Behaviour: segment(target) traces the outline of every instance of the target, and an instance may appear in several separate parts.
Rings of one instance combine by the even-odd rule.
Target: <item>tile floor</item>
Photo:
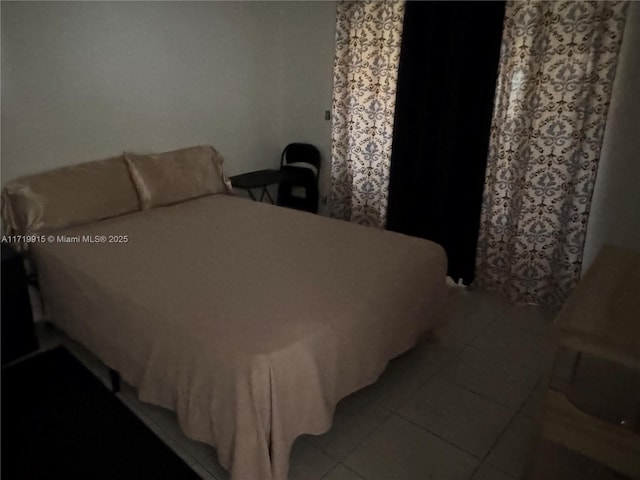
[[[392,361],[376,383],[344,399],[338,404],[332,429],[322,436],[303,435],[295,442],[290,461],[290,480],[429,480],[512,480],[526,477],[547,480],[610,480],[623,478],[598,464],[547,442],[536,441],[536,417],[544,390],[544,377],[551,363],[553,348],[547,329],[552,315],[538,308],[513,306],[496,295],[452,289],[449,296],[449,324],[432,339],[420,342],[414,349]],[[184,438],[171,411],[139,402],[132,387],[125,385],[118,397],[205,479],[225,480],[229,476],[217,461],[215,452],[210,446]],[[63,341],[106,382],[106,369],[84,349],[59,336],[57,341],[49,334],[48,342]],[[557,381],[563,381],[561,368]]]

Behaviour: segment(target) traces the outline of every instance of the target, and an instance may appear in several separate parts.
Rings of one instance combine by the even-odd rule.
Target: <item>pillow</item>
[[[75,165],[21,178],[7,184],[2,192],[2,215],[5,231],[11,234],[29,234],[83,224],[140,210],[140,203],[123,156]]]
[[[143,209],[173,204],[186,200],[207,195],[221,193],[231,193],[231,186],[222,169],[223,158],[212,146],[198,146],[159,154],[143,155],[125,153],[125,157]]]

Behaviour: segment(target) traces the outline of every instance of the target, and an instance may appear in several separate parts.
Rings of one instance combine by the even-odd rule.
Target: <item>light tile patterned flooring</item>
[[[290,461],[290,480],[512,480],[528,476],[545,480],[610,480],[622,478],[606,468],[578,455],[546,442],[537,442],[536,417],[544,389],[544,377],[551,363],[553,348],[547,329],[552,315],[538,308],[514,306],[496,295],[453,289],[449,295],[449,325],[432,339],[421,341],[414,349],[392,361],[376,383],[344,399],[338,405],[331,430],[322,436],[304,435],[295,442]],[[171,411],[139,402],[131,386],[124,385],[119,397],[132,410],[204,479],[225,480],[229,476],[218,462],[214,450],[207,445],[189,440],[181,432]],[[85,350],[63,338],[64,342],[106,382],[106,369]]]

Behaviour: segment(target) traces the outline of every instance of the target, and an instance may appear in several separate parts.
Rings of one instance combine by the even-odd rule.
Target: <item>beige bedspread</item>
[[[128,243],[49,243],[32,246],[42,290],[52,320],[135,386],[142,400],[174,410],[186,435],[214,446],[223,465],[231,471],[232,479],[281,480],[287,477],[289,454],[294,439],[302,433],[320,434],[329,429],[336,402],[344,396],[376,380],[390,359],[413,346],[418,336],[437,322],[445,293],[446,258],[440,246],[427,241],[223,195],[214,195],[167,207],[144,211],[59,232],[55,235],[128,235]]]

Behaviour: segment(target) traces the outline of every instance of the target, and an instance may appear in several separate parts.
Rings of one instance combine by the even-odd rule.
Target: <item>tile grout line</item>
[[[437,374],[462,354],[462,353],[468,346],[464,343],[455,341],[454,343],[458,343],[461,345],[460,352],[452,358],[445,362],[425,379],[407,398],[403,400],[403,405],[390,409],[383,405],[380,405],[375,401],[370,402],[376,404],[380,408],[389,414],[385,420],[375,427],[369,432],[341,459],[335,457],[320,446],[314,445],[326,454],[341,463],[350,455],[354,452],[385,423],[387,422],[392,415],[396,414],[399,409],[424,386],[435,378]],[[397,415],[403,418],[401,415]]]
[[[543,335],[536,334],[526,330],[513,327],[506,322],[502,322],[496,319],[489,323],[482,332],[483,333],[491,326],[498,324],[501,326],[506,326],[515,330],[522,333],[526,333],[534,337],[538,337],[550,341],[550,339]],[[532,367],[529,365],[516,360],[515,359],[515,363],[519,366],[529,371],[544,375],[544,371],[539,371],[540,369]],[[475,348],[487,354],[489,350],[469,342],[468,346]],[[481,335],[479,334],[471,341],[475,341]],[[506,362],[506,356],[505,359]]]
[[[527,401],[540,382],[540,377],[517,409],[503,404],[498,401],[489,398],[462,385],[452,382],[451,383],[460,387],[469,392],[477,395],[484,399],[507,409],[511,412],[511,417],[497,436],[485,455],[480,457],[465,450],[446,439],[406,418],[398,412],[403,406],[396,407],[391,413],[413,425],[417,428],[436,437],[445,443],[479,461],[469,477],[470,480],[477,472],[485,462],[505,433],[513,423],[518,414],[523,414],[519,411]],[[463,347],[459,353],[444,363],[429,376],[404,402],[408,401],[412,397],[422,388],[436,377],[444,381],[449,381],[440,376],[443,370],[467,350],[474,348],[486,353],[483,349],[473,344],[474,341],[488,330],[491,325],[498,324],[504,325],[505,323],[498,319],[498,314],[489,322],[471,339],[467,342],[454,341],[463,345]],[[389,420],[388,419],[368,434],[363,439],[345,458],[345,459],[361,445],[385,423]],[[518,362],[518,365],[529,371],[533,371],[542,377],[543,374]],[[488,465],[509,476],[512,476],[500,468],[487,463]],[[541,336],[523,329],[522,332],[537,336]]]
[[[440,368],[435,371],[433,376],[435,376],[444,381],[447,381],[481,397],[513,411],[514,407],[502,403],[498,400],[490,398],[479,392],[472,390],[466,386],[454,381],[441,377],[442,373],[446,367],[453,363],[453,361],[460,357],[467,351],[474,349],[480,351],[482,356],[486,356],[495,360],[501,360],[486,350],[470,343],[457,342],[463,344],[464,346],[455,358],[451,359]],[[515,411],[519,411],[529,398],[538,385],[545,374],[518,362],[517,366],[532,373],[536,373],[538,377],[532,390],[527,395],[525,399]],[[494,320],[485,326],[485,330],[498,321]],[[429,381],[433,379],[430,378],[418,387],[421,388]]]
[[[538,386],[544,373],[518,362],[518,365],[527,370],[535,372],[539,377],[531,390],[517,409],[503,404],[493,399],[488,398],[483,395],[455,382],[450,382],[467,391],[478,395],[486,400],[506,408],[512,412],[511,418],[505,425],[492,444],[485,455],[478,460],[480,460],[468,478],[471,479],[487,460],[505,433],[513,423],[518,414],[528,416],[521,412],[521,410]],[[486,354],[485,350],[473,344],[473,342],[488,330],[490,326],[498,324],[513,327],[505,322],[499,319],[497,315],[472,338],[467,342],[460,342],[465,344],[465,348],[460,352],[460,356],[465,351],[474,348],[479,350]],[[475,455],[450,442],[446,439],[404,417],[397,411],[400,407],[393,412],[399,417],[407,421],[421,430],[431,434],[457,449],[477,459],[480,458]],[[547,339],[545,335],[538,334],[525,329],[516,329],[517,330],[535,337],[541,337]],[[511,473],[505,472],[502,468],[486,463],[502,473],[511,477]],[[444,366],[433,376],[445,381],[450,380],[440,377]],[[427,382],[426,382],[418,388],[422,388]],[[499,314],[504,313],[506,309]]]
[[[434,436],[450,446],[453,447],[459,451],[476,459],[480,459],[480,457],[465,450],[459,446],[453,443],[449,440],[437,434],[426,428],[421,426],[413,421],[403,416],[399,413],[395,413],[396,416],[406,421],[422,431]],[[498,437],[498,438],[502,435],[502,431]],[[510,420],[508,424],[512,421]],[[489,452],[492,450],[490,448]]]
[[[366,478],[362,476],[362,475],[346,465],[342,462],[340,461],[335,465],[333,466],[331,470],[330,470],[321,477],[321,480],[326,479],[330,473],[334,471],[337,466],[341,466],[348,470],[358,477],[358,478],[363,480],[367,480]]]
[[[513,414],[511,418],[497,437],[487,452],[482,458],[480,462],[474,470],[472,474],[469,478],[471,479],[477,472],[482,465],[486,463],[492,467],[495,468],[501,472],[507,474],[510,476],[512,475],[501,468],[487,462],[488,457],[489,457],[505,433],[513,423],[518,414],[517,410]]]
[[[350,449],[348,453],[344,455],[342,459],[336,457],[327,451],[321,446],[312,445],[316,448],[320,450],[331,458],[335,460],[340,464],[345,460],[363,444],[367,439],[385,423],[387,422],[390,417],[395,413],[382,407],[380,407],[390,414],[380,424],[376,426],[359,441],[357,443],[354,447]]]
[[[508,409],[514,411],[519,412],[520,410],[538,386],[544,374],[540,374],[540,378],[536,380],[534,385],[530,391],[527,394],[525,398],[518,407],[514,407],[501,402],[493,398],[487,396],[481,392],[478,392],[458,382],[443,377],[439,375],[435,375],[441,380],[450,383],[463,389],[469,392],[477,395],[484,399],[500,406]]]
[[[527,398],[523,401],[518,410],[518,414],[519,413],[529,418],[533,419],[537,416],[538,412],[531,413],[525,412],[524,409],[525,405],[529,402],[540,386],[544,384],[545,380],[544,379],[544,375],[541,376],[537,381],[532,391],[528,394]]]

